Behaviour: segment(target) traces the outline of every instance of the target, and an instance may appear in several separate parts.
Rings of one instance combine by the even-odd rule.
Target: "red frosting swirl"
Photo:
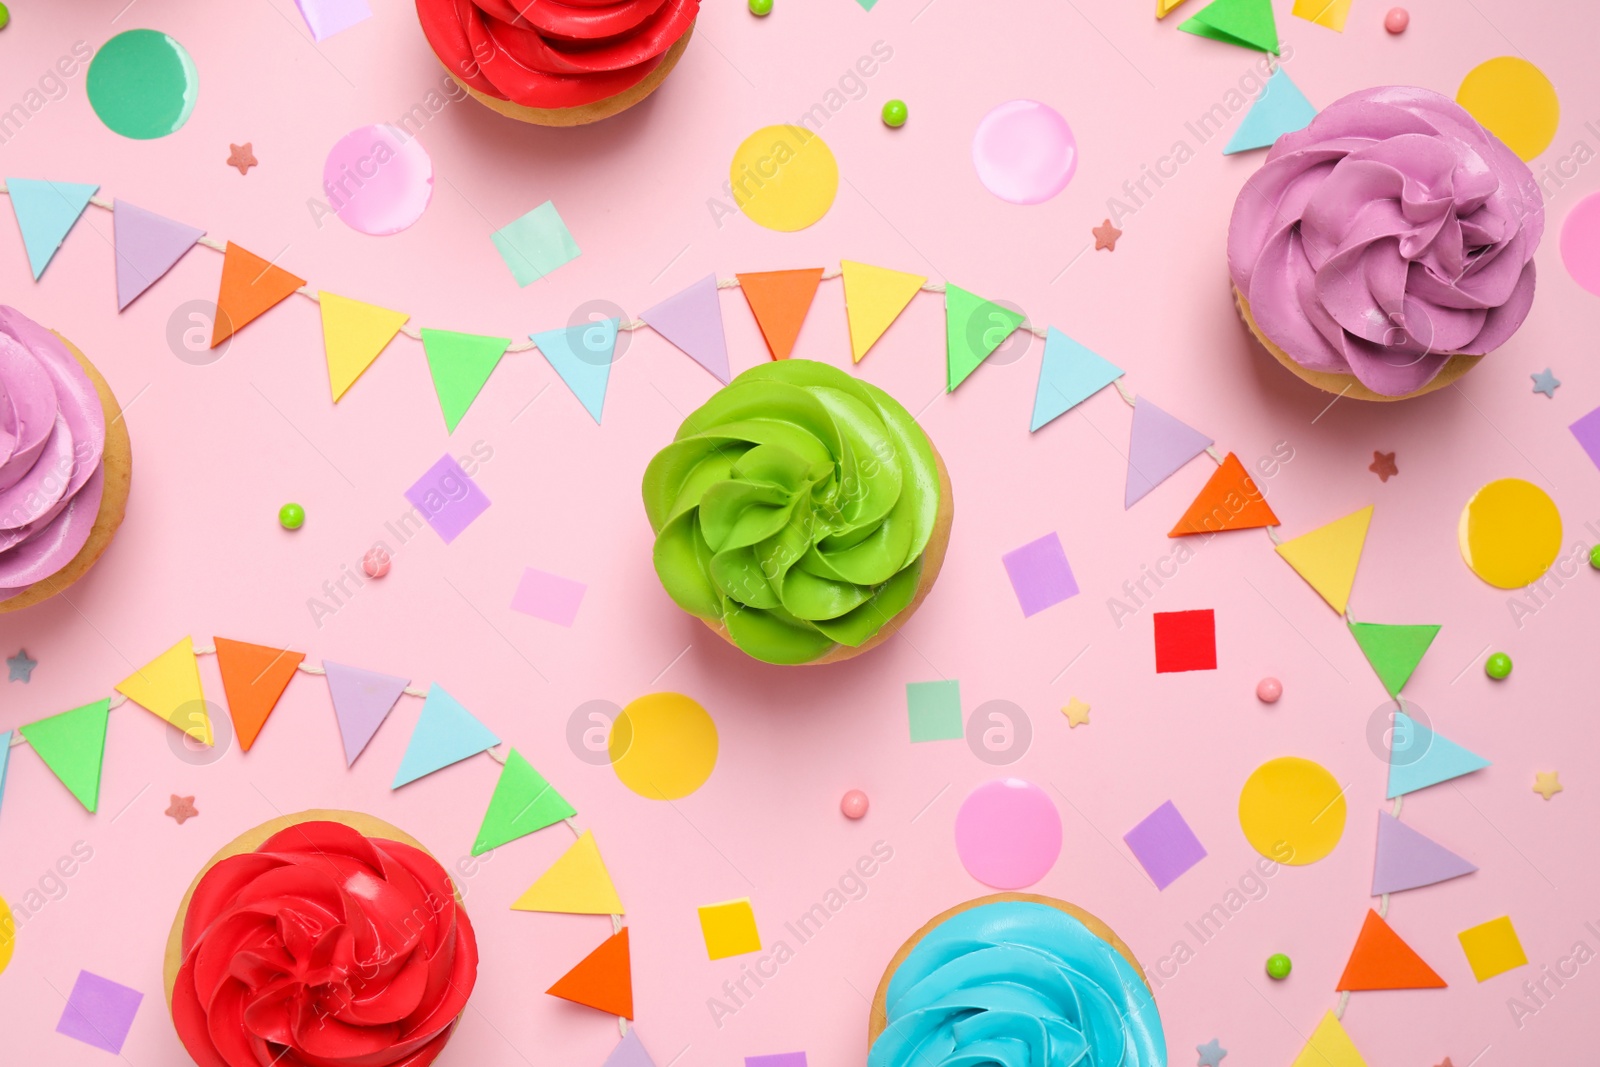
[[[193,892],[181,934],[183,958],[172,997],[172,1016],[183,1045],[201,1067],[425,1067],[443,1050],[476,982],[477,950],[473,929],[444,870],[425,851],[393,841],[368,838],[342,823],[305,821],[270,837],[256,852],[227,857],[204,874]]]
[[[556,109],[586,105],[623,92],[645,79],[696,19],[700,0],[567,0],[415,0],[422,28],[437,56],[459,81],[485,94],[531,108]]]

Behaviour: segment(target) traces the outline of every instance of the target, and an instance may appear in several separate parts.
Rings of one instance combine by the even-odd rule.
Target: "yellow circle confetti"
[[[714,722],[704,708],[691,698],[673,692],[644,695],[628,704],[614,722],[608,744],[613,769],[624,785],[647,799],[674,800],[688,795],[705,783],[715,767],[718,750],[718,736]]]
[[[1346,803],[1337,780],[1318,763],[1295,757],[1282,757],[1263,764],[1248,777],[1239,799],[1239,820],[1248,842],[1263,856],[1288,865],[1307,865],[1328,856],[1340,841],[1346,821]]]
[[[1562,525],[1559,512],[1551,498],[1540,488],[1521,479],[1502,479],[1484,485],[1470,498],[1461,515],[1458,532],[1462,558],[1474,573],[1493,586],[1508,589],[1523,587],[1541,578],[1557,558],[1561,547]]]
[[[1560,111],[1559,101],[1553,85],[1538,67],[1519,57],[1501,56],[1484,62],[1469,72],[1459,87],[1456,99],[1477,121],[1503,141],[1524,161],[1532,160],[1549,146],[1556,133]]]
[[[0,974],[5,971],[13,955],[15,942],[15,921],[7,903],[4,899],[0,897]]]
[[[821,137],[801,127],[790,125],[767,126],[750,135],[735,151],[729,171],[733,199],[744,214],[760,226],[787,233],[805,228],[820,220],[830,208],[838,191],[839,177],[836,159]]]

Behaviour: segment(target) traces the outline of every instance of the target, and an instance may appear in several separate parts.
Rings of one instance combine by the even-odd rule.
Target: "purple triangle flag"
[[[636,1027],[630,1027],[626,1034],[604,1062],[603,1067],[657,1067],[643,1046]]]
[[[641,318],[671,343],[682,350],[724,384],[730,380],[730,364],[721,315],[716,277],[713,273],[642,313]]]
[[[1125,491],[1125,509],[1130,507],[1213,443],[1211,439],[1178,420],[1144,398],[1139,396],[1133,413]]]
[[[352,765],[378,730],[408,684],[408,680],[335,663],[324,660],[323,665],[344,747],[348,765]]]
[[[118,310],[123,310],[181,259],[205,232],[120,200],[114,200],[113,218]]]
[[[1437,883],[1477,871],[1476,866],[1385,812],[1380,811],[1372,889],[1373,896],[1412,889]]]

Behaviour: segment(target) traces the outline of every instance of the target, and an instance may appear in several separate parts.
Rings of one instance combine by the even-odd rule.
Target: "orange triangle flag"
[[[624,927],[604,942],[547,990],[548,994],[631,1020],[633,1016],[633,1005],[628,927]]]
[[[217,311],[210,347],[215,348],[234,333],[306,284],[304,280],[231,242],[227,244],[217,303]]]
[[[1447,983],[1401,939],[1375,910],[1370,909],[1336,991],[1347,991],[1426,988],[1444,988]]]
[[[215,637],[214,642],[229,711],[242,749],[248,751],[304,659],[304,654]]]
[[[1279,525],[1279,520],[1234,452],[1229,453],[1220,467],[1216,470],[1168,537]]]
[[[740,274],[736,275],[743,293],[758,323],[773,359],[788,359],[813,300],[823,273],[823,268],[804,269]]]

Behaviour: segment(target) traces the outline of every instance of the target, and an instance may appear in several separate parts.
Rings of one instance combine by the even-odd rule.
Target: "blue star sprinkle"
[[[1214,1038],[1205,1044],[1196,1046],[1199,1055],[1198,1067],[1219,1067],[1223,1058],[1228,1054],[1226,1049],[1221,1047],[1218,1039]]]
[[[1530,377],[1534,383],[1533,389],[1534,393],[1542,393],[1553,400],[1555,390],[1563,384],[1554,376],[1551,369],[1547,367],[1544,371],[1530,375]]]
[[[19,681],[25,684],[30,681],[33,669],[37,666],[37,662],[29,657],[25,649],[21,649],[13,656],[7,658],[6,663],[8,667],[8,681],[13,682]]]

